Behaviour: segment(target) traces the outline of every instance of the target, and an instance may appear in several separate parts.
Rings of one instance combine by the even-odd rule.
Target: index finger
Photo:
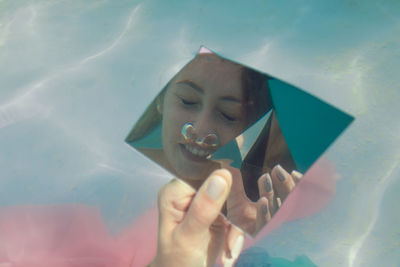
[[[159,190],[158,195],[159,222],[159,229],[164,233],[169,233],[182,221],[187,210],[196,192],[194,188],[182,181],[178,179],[173,179]]]
[[[274,194],[273,186],[271,177],[270,177],[269,173],[265,173],[259,178],[258,183],[258,184],[260,199],[263,197],[267,198],[269,205],[269,211],[273,214],[275,213]]]
[[[271,177],[274,186],[275,192],[280,198],[282,202],[283,202],[293,189],[295,187],[295,183],[291,175],[283,169],[280,165],[276,165],[272,170],[271,173]]]

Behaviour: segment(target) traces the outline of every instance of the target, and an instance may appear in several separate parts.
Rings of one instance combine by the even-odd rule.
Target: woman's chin
[[[171,168],[177,177],[186,182],[192,186],[197,189],[209,175],[213,171],[218,168],[219,168],[219,164],[211,160],[207,159],[207,157],[192,154],[186,150],[184,146],[180,145],[178,150],[176,150],[167,157]]]
[[[185,180],[192,181],[202,181],[206,179],[211,171],[210,172],[206,172],[203,170],[195,168],[191,168],[186,170],[180,170],[182,171],[178,172],[178,177],[180,177]]]
[[[198,190],[201,186],[203,183],[205,179],[206,178],[201,179],[200,177],[196,177],[194,178],[196,179],[192,179],[195,177],[188,178],[183,178],[183,175],[182,178],[179,178],[191,186],[195,189]]]
[[[180,177],[189,184],[193,186],[194,188],[198,189],[213,171],[219,168],[219,166],[217,163],[211,162],[212,164],[206,165],[208,166],[203,166],[203,168],[194,168],[186,169],[185,171],[181,170],[182,172],[178,173],[178,177]]]

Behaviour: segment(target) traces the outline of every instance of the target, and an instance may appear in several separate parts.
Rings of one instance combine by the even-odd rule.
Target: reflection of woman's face
[[[241,67],[218,57],[206,55],[197,57],[191,62],[171,81],[165,94],[162,109],[162,140],[164,153],[171,166],[179,177],[190,180],[204,179],[216,166],[213,162],[207,159],[215,150],[229,142],[242,132],[246,124],[243,112],[243,99],[241,77]],[[220,140],[216,148],[205,144],[197,144],[191,140],[185,139],[181,132],[182,126],[187,123],[192,123],[195,136],[200,139],[210,134],[216,134]]]

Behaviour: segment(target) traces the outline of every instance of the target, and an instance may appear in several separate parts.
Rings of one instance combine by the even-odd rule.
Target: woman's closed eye
[[[243,120],[242,111],[242,109],[241,104],[235,102],[223,100],[219,102],[217,107],[216,110],[217,110],[219,114],[218,115],[226,122],[231,123],[235,123]]]
[[[180,97],[180,99],[182,103],[183,104],[187,106],[195,105],[199,103],[196,101],[187,99]]]
[[[185,107],[192,107],[200,103],[200,102],[196,97],[186,96],[188,95],[175,94],[177,100],[179,104],[181,104]]]
[[[220,112],[223,118],[228,121],[231,122],[236,122],[238,119],[234,116],[228,114],[224,112]]]

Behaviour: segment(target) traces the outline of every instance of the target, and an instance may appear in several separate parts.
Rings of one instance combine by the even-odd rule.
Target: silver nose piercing
[[[196,133],[195,134],[195,129],[192,123],[186,123],[182,126],[181,133],[183,137],[184,137],[185,141],[194,141],[196,144],[201,145],[206,145],[214,147],[218,146],[219,142],[219,138],[216,134],[212,133],[206,135],[205,137],[198,139]]]

